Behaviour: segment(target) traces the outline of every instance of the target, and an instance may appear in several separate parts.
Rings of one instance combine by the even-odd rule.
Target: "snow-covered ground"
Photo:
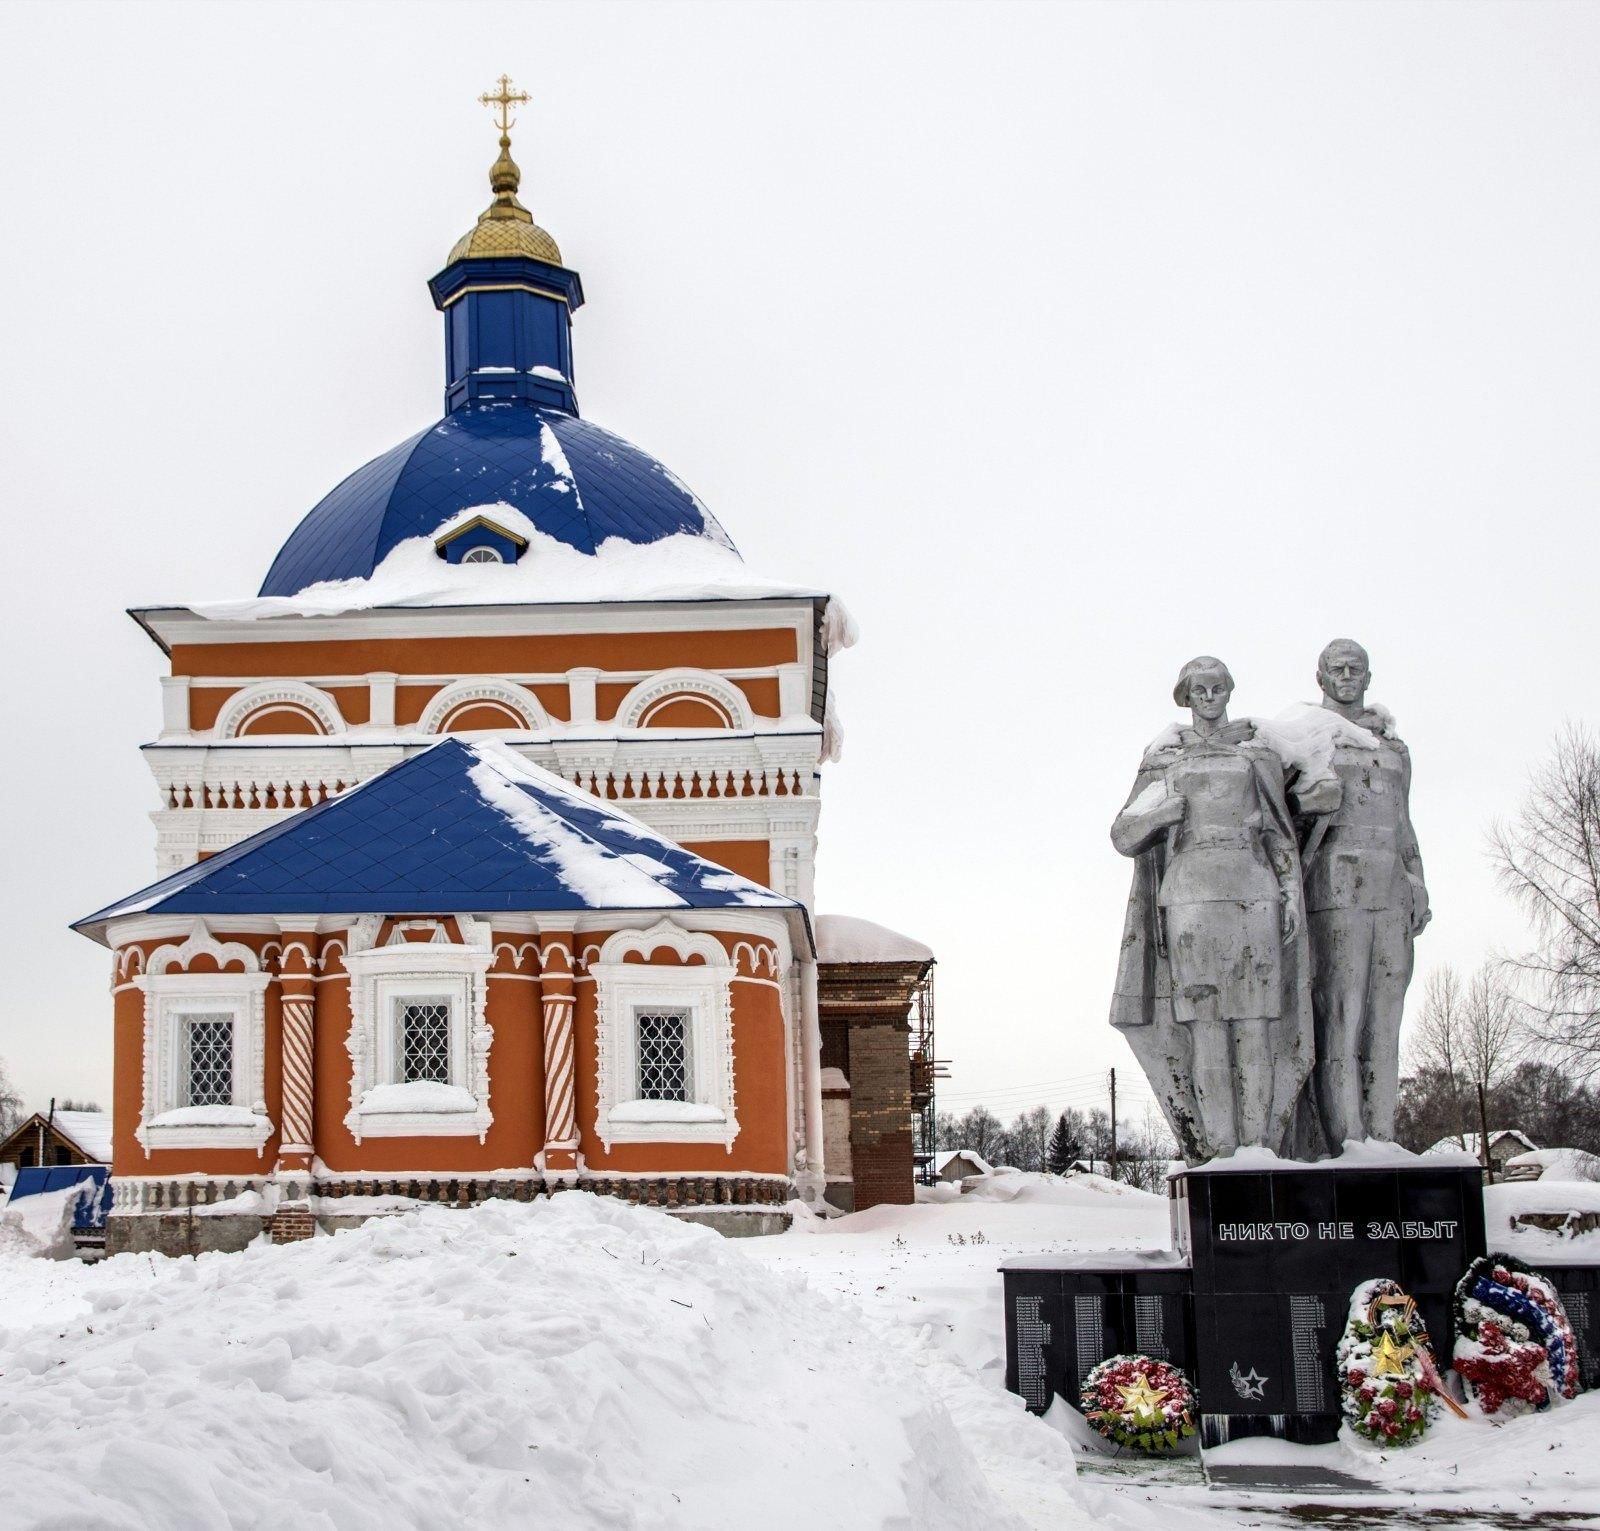
[[[999,1263],[1009,1255],[1165,1245],[1166,1201],[1094,1178],[1001,1177],[964,1196],[943,1188],[921,1204],[826,1221],[803,1215],[784,1237],[740,1242],[583,1194],[462,1212],[428,1208],[300,1245],[183,1261],[131,1255],[89,1266],[0,1253],[0,1526],[12,1528],[361,1528],[549,1526],[575,1531],[658,1528],[969,1528],[1207,1527],[1333,1520],[1336,1524],[1600,1524],[1600,1395],[1502,1426],[1442,1420],[1424,1445],[1387,1460],[1340,1446],[1305,1450],[1246,1442],[1207,1459],[1308,1464],[1374,1483],[1367,1493],[1254,1494],[1206,1488],[1192,1463],[1133,1474],[1095,1455],[1070,1410],[1036,1421],[1004,1389]]]

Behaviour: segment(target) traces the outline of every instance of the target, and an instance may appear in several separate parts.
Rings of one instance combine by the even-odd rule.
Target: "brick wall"
[[[850,1142],[856,1211],[880,1204],[910,1204],[914,1198],[914,1169],[911,1121],[910,1035],[909,1016],[913,993],[928,964],[916,962],[890,963],[824,963],[817,969],[823,1067],[841,1067],[850,1083]]]

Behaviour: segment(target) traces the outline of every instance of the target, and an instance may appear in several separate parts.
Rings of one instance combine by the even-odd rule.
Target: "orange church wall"
[[[351,1019],[348,978],[319,982],[315,1042],[316,1091],[314,1109],[318,1155],[332,1174],[380,1174],[417,1171],[465,1174],[501,1169],[529,1169],[544,1140],[543,1036],[537,983],[504,975],[513,969],[502,956],[489,976],[485,1013],[493,1035],[489,1053],[490,1104],[494,1119],[482,1144],[475,1135],[436,1137],[367,1137],[358,1145],[344,1120],[350,1104],[351,1059],[346,1045]],[[492,938],[515,946],[530,939],[525,936],[498,933]],[[378,934],[379,945],[387,939],[387,925]]]
[[[171,656],[172,674],[192,676],[302,677],[315,674],[348,675],[376,672],[460,675],[560,672],[579,667],[650,672],[679,665],[711,669],[757,667],[795,662],[799,657],[795,630],[781,627],[709,632],[659,632],[290,641],[271,643],[174,645]]]
[[[203,1173],[224,1176],[262,1176],[270,1173],[277,1156],[279,1137],[276,1129],[259,1154],[253,1149],[156,1148],[148,1156],[134,1134],[143,1114],[145,1010],[144,994],[131,983],[133,972],[120,981],[114,1000],[113,1102],[113,1175],[156,1177]],[[281,1010],[276,984],[266,990],[264,1010],[264,1099],[275,1128],[281,1118]],[[181,971],[192,973],[219,972],[217,961],[200,955]],[[217,935],[220,941],[238,940],[259,953],[270,937]],[[146,957],[160,946],[179,943],[170,937],[136,943]],[[239,971],[231,963],[227,971]]]
[[[596,1130],[598,1051],[597,985],[579,981],[575,1011],[575,1071],[581,1148],[587,1168],[631,1174],[714,1173],[731,1174],[788,1174],[788,1070],[779,992],[773,985],[736,980],[731,987],[735,1069],[735,1110],[741,1127],[730,1152],[720,1144],[650,1143],[616,1144],[608,1154]],[[677,962],[669,951],[652,953],[652,966]],[[717,939],[730,950],[743,936],[719,932]],[[609,933],[585,934],[584,945],[602,944]]]
[[[475,1136],[366,1138],[358,1145],[346,1125],[352,1065],[347,1047],[351,1018],[349,984],[339,957],[342,935],[321,937],[314,1037],[314,1127],[317,1154],[331,1174],[378,1175],[416,1172],[460,1175],[531,1167],[544,1139],[543,1032],[540,985],[526,977],[533,961],[515,956],[527,936],[495,933],[513,952],[499,954],[487,985],[486,1017],[494,1035],[489,1056],[493,1120],[483,1144]],[[576,1016],[576,1093],[582,1148],[589,1167],[623,1173],[788,1173],[788,1066],[779,993],[771,984],[735,979],[732,986],[736,1104],[741,1129],[730,1154],[719,1144],[618,1144],[607,1154],[595,1131],[597,1015],[594,983],[578,982]],[[158,1149],[147,1156],[134,1135],[143,1110],[144,994],[131,984],[131,972],[114,995],[113,1169],[118,1176],[155,1177],[195,1174],[246,1177],[271,1173],[280,1141],[276,1131],[258,1157],[254,1150]],[[281,999],[276,981],[265,994],[265,1097],[270,1117],[279,1124],[282,1110]],[[233,935],[219,928],[216,939],[242,941],[258,953],[273,937]],[[727,842],[717,849],[737,848],[765,859],[765,842]],[[218,971],[214,960],[200,956],[185,971]],[[768,940],[731,933],[717,936],[729,952],[742,939]],[[146,957],[171,937],[138,943]],[[585,935],[584,945],[604,943],[608,932]],[[676,962],[672,953],[661,950],[651,961]]]
[[[769,843],[765,840],[684,842],[682,848],[763,885],[770,886]]]

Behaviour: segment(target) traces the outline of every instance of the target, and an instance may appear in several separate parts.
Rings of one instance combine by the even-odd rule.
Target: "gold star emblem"
[[[1373,1349],[1376,1376],[1394,1375],[1403,1376],[1405,1372],[1405,1364],[1415,1353],[1416,1347],[1412,1344],[1398,1344],[1386,1329],[1380,1336]]]
[[[1161,1405],[1168,1395],[1165,1391],[1152,1389],[1147,1377],[1140,1375],[1134,1383],[1117,1389],[1123,1400],[1124,1406],[1131,1414],[1135,1424],[1142,1425],[1159,1423],[1162,1419]]]

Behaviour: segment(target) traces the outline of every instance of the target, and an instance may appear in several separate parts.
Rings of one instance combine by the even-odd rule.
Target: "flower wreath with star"
[[[1172,1452],[1196,1432],[1197,1401],[1194,1390],[1182,1371],[1170,1364],[1142,1354],[1122,1354],[1099,1363],[1084,1377],[1080,1391],[1081,1405],[1086,1419],[1103,1437],[1122,1447],[1153,1454]]]
[[[1343,1416],[1354,1434],[1381,1446],[1404,1446],[1416,1442],[1429,1427],[1443,1389],[1433,1357],[1428,1332],[1414,1300],[1392,1280],[1378,1279],[1363,1283],[1352,1295],[1347,1325],[1336,1353]]]

